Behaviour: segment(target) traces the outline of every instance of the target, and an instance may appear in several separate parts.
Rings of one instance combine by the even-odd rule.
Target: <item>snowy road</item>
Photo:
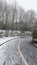
[[[37,65],[37,48],[33,46],[32,42],[31,44],[32,38],[30,37],[26,37],[28,38],[20,38],[12,40],[8,42],[2,46],[0,46],[0,65]],[[22,61],[22,57],[21,59],[22,54],[21,57],[18,49],[18,45],[21,44],[20,46],[20,50],[22,53],[24,57]],[[26,60],[26,62],[22,62],[25,60]],[[24,60],[24,58],[25,58],[25,59]]]
[[[23,39],[21,42],[20,48],[22,53],[28,64],[29,65],[37,65],[37,48],[33,45],[31,41],[32,41],[32,38],[30,36],[29,38]]]
[[[24,65],[23,61],[22,60],[18,51],[18,45],[21,40],[24,40],[21,38],[17,39],[15,39],[8,42],[2,46],[0,46],[0,65]]]

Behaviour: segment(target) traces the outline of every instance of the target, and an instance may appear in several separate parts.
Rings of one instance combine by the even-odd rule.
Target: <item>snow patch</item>
[[[0,45],[5,42],[11,39],[18,38],[17,36],[15,37],[6,37],[0,38]]]

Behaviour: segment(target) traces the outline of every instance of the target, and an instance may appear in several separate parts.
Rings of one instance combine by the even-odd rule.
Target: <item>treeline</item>
[[[25,11],[22,7],[18,7],[20,6],[16,3],[18,2],[13,2],[11,5],[6,2],[7,1],[0,0],[0,29],[5,30],[14,30],[18,31],[16,30],[22,31],[26,31],[24,30],[31,31],[32,31],[32,26],[33,28],[34,23],[37,19],[36,17],[36,13],[32,10]]]

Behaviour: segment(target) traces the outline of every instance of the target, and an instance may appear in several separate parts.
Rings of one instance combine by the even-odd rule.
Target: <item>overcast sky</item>
[[[37,13],[37,0],[16,0],[20,6],[24,8],[25,10],[29,10],[32,9],[36,11]],[[12,3],[14,0],[8,0],[6,1]]]

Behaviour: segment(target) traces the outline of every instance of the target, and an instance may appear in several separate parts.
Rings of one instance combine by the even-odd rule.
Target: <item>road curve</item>
[[[0,65],[18,65],[16,64],[20,65],[24,65],[24,64],[21,57],[20,58],[20,53],[18,51],[18,47],[20,40],[23,40],[20,38],[16,39],[15,39],[7,42],[1,46],[0,47]]]
[[[20,65],[28,65],[28,64],[25,58],[21,52],[20,49],[20,44],[24,43],[22,42],[24,41],[28,38],[19,38],[17,39],[16,39],[6,42],[6,45],[5,43],[3,47],[2,45],[2,50],[1,54],[2,54],[0,57],[0,61],[4,61],[2,62],[4,63],[1,62],[0,65],[17,65],[17,64]],[[5,61],[2,60],[3,58],[4,60]],[[30,38],[30,37],[29,36],[29,38]],[[1,49],[0,48],[0,50],[1,50]],[[1,60],[1,58],[2,58],[2,59]],[[3,64],[1,64],[1,63],[2,63]]]

